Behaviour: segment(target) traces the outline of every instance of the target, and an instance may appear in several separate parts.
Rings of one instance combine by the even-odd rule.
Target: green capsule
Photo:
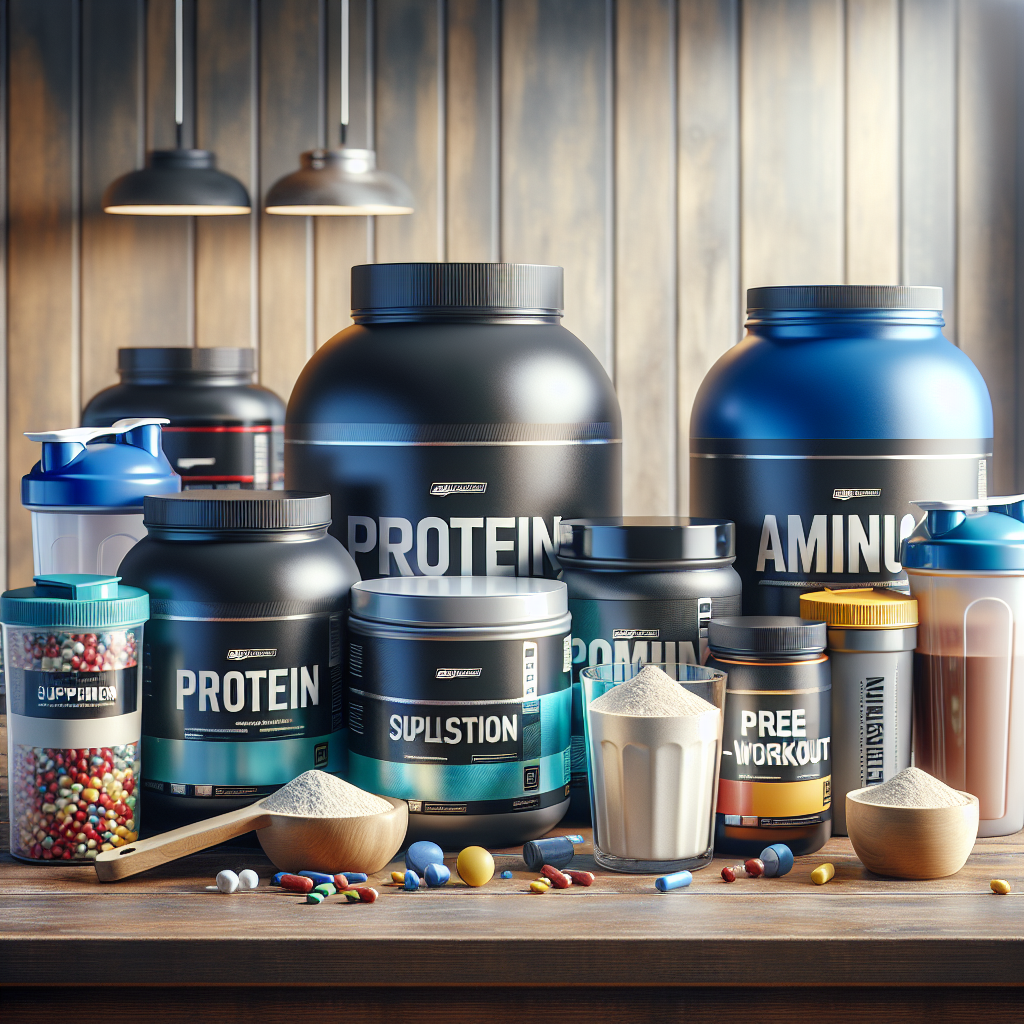
[[[335,895],[337,890],[333,883],[322,883],[314,887],[313,892],[320,893],[325,897]]]
[[[347,890],[343,892],[343,894],[349,902],[359,902],[361,899],[360,895],[356,892],[352,890]]]
[[[315,891],[309,892],[306,897],[306,902],[310,904],[319,904],[323,902],[325,898],[324,894]]]

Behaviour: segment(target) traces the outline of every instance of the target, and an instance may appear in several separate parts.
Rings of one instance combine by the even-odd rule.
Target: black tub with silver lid
[[[349,734],[349,781],[369,791],[410,801],[409,840],[430,839],[452,849],[470,843],[488,846],[519,844],[543,835],[564,816],[569,803],[570,691],[571,636],[565,584],[553,580],[464,577],[418,578],[364,581],[353,586],[349,628],[347,691]]]
[[[585,667],[612,662],[635,663],[700,663],[706,648],[708,624],[712,617],[740,615],[742,582],[733,565],[735,559],[734,524],[726,520],[678,517],[621,517],[602,519],[564,520],[560,525],[558,558],[563,570],[559,578],[567,584],[573,636],[572,804],[570,810],[573,819],[589,820],[590,813],[579,672]]]

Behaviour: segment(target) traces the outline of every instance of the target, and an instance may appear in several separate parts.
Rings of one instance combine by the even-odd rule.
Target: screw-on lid
[[[747,290],[747,313],[754,313],[763,311],[800,310],[853,310],[862,309],[943,311],[942,288],[929,286],[884,285],[813,285],[798,286],[756,287]]]
[[[791,616],[732,616],[712,619],[709,625],[708,643],[715,651],[730,654],[768,654],[786,656],[799,656],[824,652],[827,644],[827,627],[825,621],[811,621]]]
[[[908,628],[918,625],[918,607],[916,599],[904,594],[883,588],[857,588],[859,589],[826,590],[800,594],[800,608],[803,618],[811,620],[823,620],[831,627],[857,629]]]
[[[1024,572],[1024,495],[956,501],[912,501],[927,513],[905,542],[901,558],[903,566],[908,569],[990,572]]]
[[[22,480],[22,504],[33,511],[78,511],[108,509],[121,513],[141,512],[145,495],[180,491],[181,481],[162,452],[160,425],[170,421],[159,418],[130,418],[119,420],[111,426],[25,433],[30,440],[42,443],[42,458]]]
[[[398,263],[353,266],[351,285],[353,316],[393,313],[454,313],[459,314],[560,316],[563,308],[563,268],[556,266],[500,263]]]
[[[134,382],[158,381],[173,376],[241,377],[251,382],[255,371],[255,354],[253,349],[238,347],[167,347],[163,348],[122,348],[118,350],[118,371],[121,376]]]
[[[295,530],[328,526],[331,522],[331,495],[292,491],[209,490],[195,489],[172,495],[149,496],[145,499],[144,522],[145,527],[203,530]]]
[[[373,579],[354,584],[351,591],[351,610],[354,617],[407,626],[470,627],[483,626],[505,626],[538,622],[563,616],[568,612],[567,587],[560,581],[521,577],[410,577]]]
[[[559,560],[634,563],[669,563],[680,566],[691,565],[704,567],[709,562],[731,562],[735,560],[734,524],[730,521],[689,517],[615,517],[589,519],[563,520],[559,525]]]
[[[148,621],[150,609],[148,592],[140,589],[119,584],[120,576],[107,577],[89,574],[55,574],[34,577],[35,586],[6,591],[0,600],[0,619],[5,625],[89,630],[121,629]]]

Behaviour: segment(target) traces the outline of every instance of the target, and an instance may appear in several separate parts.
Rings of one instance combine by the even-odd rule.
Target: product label
[[[364,636],[350,627],[347,699],[349,721],[350,781],[372,791],[411,800],[413,813],[485,813],[535,809],[565,800],[568,778],[570,683],[563,652],[569,638],[561,635],[512,640],[432,640]]]
[[[745,614],[799,614],[799,593],[811,589],[880,586],[907,589],[907,577],[900,561],[901,543],[910,534],[920,513],[911,500],[984,497],[992,439],[948,441],[886,440],[744,440],[695,438],[691,440],[691,515],[732,519],[736,524],[737,570],[743,580]]]
[[[621,443],[608,424],[288,424],[288,487],[318,490],[330,481],[333,507],[349,513],[337,516],[331,530],[353,555],[363,580],[385,576],[442,575],[557,576],[557,527],[561,518],[617,515],[621,513]]]
[[[721,769],[717,812],[725,817],[725,824],[757,827],[808,824],[826,819],[831,806],[831,703],[827,671],[821,685],[799,690],[774,690],[734,689],[731,676],[726,696]],[[731,665],[715,661],[714,665],[728,671]]]
[[[138,690],[138,668],[134,668],[95,672],[54,672],[13,669],[10,674],[10,705],[12,714],[35,718],[67,720],[110,718],[132,713],[137,710]]]
[[[181,475],[183,489],[246,489],[263,490],[283,487],[283,427],[264,422],[237,426],[167,426],[163,428],[163,450],[175,471]]]
[[[182,616],[155,611],[146,630],[143,666],[144,743],[144,778],[188,789],[224,786],[277,786],[312,768],[334,770],[340,763],[340,743],[334,736],[342,727],[342,668],[340,654],[341,613],[318,613],[250,619]]]

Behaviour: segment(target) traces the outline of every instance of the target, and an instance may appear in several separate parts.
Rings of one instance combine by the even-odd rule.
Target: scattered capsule
[[[281,879],[286,875],[290,873],[282,871],[275,873],[272,877],[271,884],[274,886],[281,886]]]
[[[339,873],[333,876],[333,883],[338,891],[340,892],[351,888],[351,884],[344,874]]]
[[[571,863],[575,853],[574,847],[576,840],[582,841],[582,837],[576,836],[570,837],[562,836],[530,841],[523,846],[523,858],[528,870],[539,870],[543,864],[548,863],[560,869]]]
[[[558,869],[548,864],[544,864],[541,869],[541,875],[550,880],[554,887],[561,889],[569,888],[572,884],[572,879],[567,875]]]
[[[306,896],[306,902],[309,904],[320,904],[324,902],[325,897],[321,892],[311,891]]]
[[[812,882],[817,885],[823,885],[833,878],[835,871],[833,863],[826,862],[820,865],[812,871],[811,876]]]
[[[405,859],[407,869],[414,870],[419,876],[424,876],[428,864],[432,863],[439,864],[443,863],[444,857],[441,847],[435,843],[429,841],[421,840],[411,844],[406,852]]]
[[[684,870],[658,878],[655,882],[655,888],[661,892],[667,892],[672,890],[689,886],[692,881],[692,875],[690,871]]]
[[[594,874],[588,871],[572,870],[565,870],[564,874],[571,878],[574,884],[588,887],[592,885],[595,879]]]
[[[251,869],[246,869],[238,873],[240,890],[252,890],[258,888],[259,884],[259,878],[257,873]]]
[[[228,870],[221,870],[216,877],[216,884],[219,891],[223,893],[234,893],[239,887],[239,877],[234,871]]]
[[[744,864],[744,869],[747,875],[755,878],[764,875],[765,871],[765,866],[762,860],[758,858],[750,858]]]
[[[511,870],[506,869],[502,872],[500,877],[503,879],[509,879],[513,878],[513,874]]]
[[[445,864],[429,863],[426,868],[423,877],[428,887],[433,888],[442,887],[447,884],[450,878],[450,870]]]
[[[350,888],[342,893],[349,902],[360,902],[361,898],[358,892],[354,888]]]
[[[404,884],[405,877],[405,873],[400,871],[395,871],[391,872],[392,882],[399,884]]]
[[[313,888],[313,880],[307,877],[294,874],[284,874],[280,880],[280,887],[288,891],[304,894],[311,892]]]
[[[1002,879],[994,879],[990,881],[990,887],[993,893],[1004,895],[1012,893],[1011,887],[1007,881]]]
[[[365,883],[368,881],[368,877],[366,873],[360,872],[340,872],[339,874],[346,879],[349,884]]]
[[[494,871],[494,859],[488,851],[478,846],[471,846],[462,850],[458,856],[456,866],[459,875],[466,884],[472,887],[484,886],[493,877]]]
[[[725,882],[730,883],[736,881],[736,876],[732,867],[726,866],[722,870],[721,875]]]
[[[207,885],[204,890],[211,892],[220,892],[218,885]]]
[[[535,881],[530,884],[531,891],[535,893],[544,893],[548,891],[550,887],[549,885],[541,881]]]
[[[784,876],[793,868],[794,858],[792,851],[786,844],[778,843],[765,848],[759,856],[764,865],[764,874],[767,878]]]
[[[545,877],[541,876],[534,880],[537,884],[542,884],[550,888],[552,887],[551,881]]]
[[[416,891],[419,887],[420,879],[417,873],[411,869],[408,869],[404,875],[404,888],[408,891]]]
[[[350,892],[357,895],[360,902],[368,903],[372,903],[376,901],[379,895],[376,889],[369,887],[357,887],[354,889],[346,890],[345,895],[348,896]]]
[[[315,886],[313,892],[321,893],[325,898],[336,894],[337,890],[333,883],[322,883]]]
[[[325,883],[334,883],[334,875],[322,872],[304,870],[297,873],[300,877],[306,877],[313,880],[314,885]]]

